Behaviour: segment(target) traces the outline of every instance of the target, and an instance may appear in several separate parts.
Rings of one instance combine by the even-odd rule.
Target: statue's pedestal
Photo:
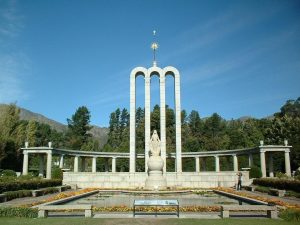
[[[149,175],[147,179],[146,180],[145,187],[146,189],[157,190],[166,189],[167,187],[167,183],[165,177],[163,177],[163,174],[162,169],[164,165],[163,159],[159,156],[151,156],[149,159],[148,163]]]

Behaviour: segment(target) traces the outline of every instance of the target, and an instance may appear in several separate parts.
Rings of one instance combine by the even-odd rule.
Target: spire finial
[[[153,30],[153,43],[151,44],[151,48],[153,51],[153,66],[156,66],[157,65],[156,60],[156,51],[158,48],[158,44],[155,39],[156,35],[156,30]]]

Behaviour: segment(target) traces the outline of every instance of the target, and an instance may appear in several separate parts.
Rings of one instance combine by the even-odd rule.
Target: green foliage
[[[3,176],[10,177],[17,177],[17,175],[15,171],[13,170],[3,170],[0,172],[0,176],[3,177]]]
[[[18,177],[18,180],[21,181],[27,181],[36,180],[40,180],[43,178],[35,176],[34,174],[30,172],[31,173],[29,173],[26,175],[22,175]]]
[[[252,178],[261,178],[262,176],[262,174],[260,168],[256,166],[255,166],[251,167],[251,168],[249,172],[249,177]]]
[[[84,144],[88,142],[88,139],[92,136],[89,132],[92,128],[93,127],[89,125],[90,121],[90,113],[86,106],[82,106],[77,109],[75,113],[72,117],[71,119],[67,119],[68,127],[68,146],[74,149],[81,149]]]
[[[286,174],[281,172],[277,172],[276,175],[277,178],[282,179],[288,179],[289,178]]]
[[[31,197],[32,195],[32,191],[30,190],[20,190],[16,191],[10,191],[2,193],[5,194],[7,198],[7,200],[11,200],[17,198],[27,197]]]
[[[287,221],[300,221],[300,210],[298,209],[288,209],[284,210],[279,213],[279,217]]]
[[[21,217],[32,218],[36,218],[38,214],[38,210],[37,208],[33,208],[17,207],[0,207],[0,217]]]
[[[275,188],[283,190],[292,190],[300,193],[300,181],[296,180],[290,180],[271,178],[260,178],[258,179],[254,179],[253,184],[258,185]]]
[[[59,167],[56,167],[52,168],[52,179],[57,179],[62,180],[63,178],[63,172]]]
[[[255,186],[255,191],[257,191],[265,193],[269,193],[270,189],[269,187],[261,186],[257,186],[256,188]]]
[[[52,179],[50,180],[24,180],[8,182],[0,182],[0,193],[11,191],[23,190],[31,190],[48,187],[58,186],[62,184],[62,181],[58,179]]]

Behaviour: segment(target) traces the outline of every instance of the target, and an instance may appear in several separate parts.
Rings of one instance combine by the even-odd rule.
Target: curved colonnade
[[[260,158],[261,171],[263,177],[267,177],[267,171],[266,160],[268,164],[269,177],[274,177],[272,152],[283,152],[285,157],[285,173],[289,176],[291,176],[290,158],[290,150],[291,146],[285,145],[280,146],[274,145],[261,145],[255,148],[228,150],[212,151],[190,152],[181,152],[181,158],[195,158],[195,172],[198,173],[206,171],[205,166],[205,159],[212,156],[215,160],[215,172],[220,172],[220,157],[233,157],[233,171],[235,172],[239,171],[238,162],[238,156],[247,155],[249,160],[249,167],[253,166],[253,154],[259,154]],[[92,166],[89,172],[96,173],[97,171],[97,158],[112,159],[111,173],[116,173],[117,159],[129,158],[131,162],[131,153],[102,152],[96,152],[75,150],[71,150],[52,148],[50,143],[48,147],[26,147],[21,149],[23,152],[24,157],[23,162],[23,173],[24,175],[28,174],[29,158],[29,154],[38,154],[40,158],[39,170],[42,177],[45,168],[44,161],[46,155],[46,178],[51,179],[52,156],[56,155],[60,157],[59,164],[60,168],[64,168],[64,157],[74,157],[74,173],[79,172],[79,158],[81,158],[81,172],[85,172],[85,159],[90,158],[92,159]],[[168,154],[167,158],[177,158],[177,153]],[[136,158],[144,158],[145,154],[137,154]],[[202,166],[203,170],[200,170],[200,161]],[[183,175],[186,172],[182,172]]]

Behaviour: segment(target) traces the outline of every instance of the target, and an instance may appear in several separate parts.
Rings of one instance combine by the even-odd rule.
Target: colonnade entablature
[[[274,176],[273,165],[273,159],[272,154],[276,152],[283,152],[285,161],[285,173],[289,176],[291,176],[290,158],[290,150],[292,146],[288,146],[286,142],[285,145],[263,145],[253,148],[229,150],[208,151],[190,152],[181,152],[181,158],[195,158],[195,172],[206,171],[205,167],[206,167],[205,159],[209,157],[213,157],[215,161],[215,172],[220,172],[220,157],[233,157],[233,171],[239,171],[238,157],[244,155],[248,156],[249,162],[249,167],[253,167],[253,155],[257,153],[260,157],[260,164],[262,175],[263,177],[267,177],[267,172],[266,159],[268,162],[268,169],[270,178]],[[97,172],[96,166],[97,162],[97,158],[105,158],[105,167],[107,172],[109,171],[108,166],[108,159],[111,159],[111,172],[116,173],[117,159],[126,158],[131,162],[131,154],[122,152],[97,152],[91,151],[71,150],[48,147],[30,147],[26,146],[25,148],[21,148],[24,156],[23,163],[23,173],[24,175],[28,174],[29,155],[37,154],[40,156],[39,171],[40,175],[44,176],[43,172],[45,167],[44,162],[44,157],[46,154],[46,178],[51,179],[52,156],[56,155],[60,157],[59,164],[60,169],[64,167],[64,157],[74,157],[74,172],[79,172],[79,158],[81,158],[81,172],[85,172],[85,159],[89,158],[92,159],[92,174]],[[171,153],[166,155],[166,158],[172,158],[176,159],[178,153]],[[139,158],[141,159],[145,158],[145,154],[136,154],[134,159]],[[202,165],[203,170],[200,171],[200,165]]]

